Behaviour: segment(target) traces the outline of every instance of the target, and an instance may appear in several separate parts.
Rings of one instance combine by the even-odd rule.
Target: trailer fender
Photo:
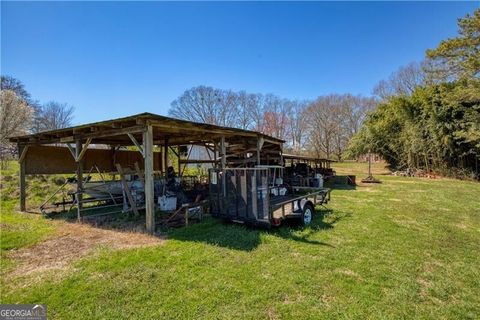
[[[302,199],[301,198],[299,205],[300,209],[303,211],[305,207],[305,205],[309,204],[310,205],[314,208],[315,208],[315,206],[312,201],[311,201],[306,198]]]

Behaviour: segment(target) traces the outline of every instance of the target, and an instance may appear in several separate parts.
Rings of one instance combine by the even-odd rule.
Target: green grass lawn
[[[238,225],[223,224],[213,219],[185,228],[170,231],[166,242],[160,246],[123,250],[102,249],[76,262],[71,270],[62,275],[46,275],[38,281],[35,275],[11,279],[6,272],[2,272],[1,303],[46,303],[50,318],[63,319],[120,318],[193,319],[234,319],[276,319],[385,318],[478,319],[480,314],[480,183],[444,179],[433,180],[387,176],[382,165],[374,165],[374,173],[383,183],[347,189],[334,189],[330,203],[324,208],[319,207],[312,226],[303,229],[284,227],[274,230],[257,230]],[[1,226],[2,251],[7,252],[13,248],[30,245],[54,234],[54,222],[13,213],[13,200],[2,201]],[[339,174],[357,174],[357,180],[366,176],[367,164],[341,163],[333,165]],[[24,231],[18,224],[27,226]]]

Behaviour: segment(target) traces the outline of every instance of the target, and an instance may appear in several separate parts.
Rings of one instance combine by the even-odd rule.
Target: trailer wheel
[[[306,203],[304,207],[301,219],[301,224],[305,226],[310,225],[312,221],[314,212],[314,208],[310,203]]]

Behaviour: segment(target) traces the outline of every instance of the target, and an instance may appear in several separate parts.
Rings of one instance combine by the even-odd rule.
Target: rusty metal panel
[[[68,148],[64,147],[48,146],[30,146],[26,155],[25,160],[26,174],[71,174],[75,173],[76,168],[74,159]],[[128,150],[115,151],[107,149],[88,149],[85,154],[83,159],[84,163],[84,170],[87,171],[95,165],[103,172],[116,172],[115,163],[119,163],[123,167],[128,167],[133,168],[136,161],[143,170],[144,165],[144,159],[138,151],[126,151]],[[162,159],[160,152],[154,152],[154,170],[160,171]]]

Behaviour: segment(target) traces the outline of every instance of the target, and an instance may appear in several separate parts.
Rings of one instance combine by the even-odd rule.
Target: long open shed
[[[316,157],[300,155],[288,154],[284,153],[282,156],[285,163],[286,165],[289,161],[291,165],[294,162],[303,162],[312,164],[314,166],[321,168],[330,168],[332,162],[334,162],[333,160],[329,159]]]
[[[168,150],[172,150],[178,157],[178,166],[193,163],[210,163],[219,168],[277,163],[282,163],[282,140],[252,131],[175,119],[150,113],[143,113],[126,117],[86,124],[73,127],[10,138],[11,142],[18,144],[20,169],[20,211],[26,211],[26,174],[54,174],[75,173],[77,177],[77,189],[82,190],[83,173],[85,168],[93,163],[103,171],[110,172],[116,171],[116,164],[131,166],[137,162],[142,165],[144,171],[145,195],[146,228],[150,233],[155,231],[154,172],[165,173],[168,165]],[[180,146],[202,145],[214,155],[211,159],[196,160],[182,159],[180,155]],[[82,202],[78,201],[78,216],[81,220]],[[136,147],[137,151],[125,150],[128,146]]]

